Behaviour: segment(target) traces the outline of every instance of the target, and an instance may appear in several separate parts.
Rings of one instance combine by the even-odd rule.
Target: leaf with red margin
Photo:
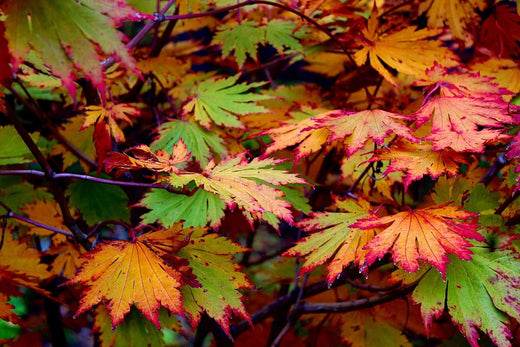
[[[127,116],[131,116],[135,117],[140,115],[140,111],[134,107],[123,103],[114,105],[108,104],[104,106],[91,105],[85,108],[85,112],[86,116],[83,125],[80,130],[82,130],[97,123],[101,122],[105,124],[111,135],[117,143],[125,142],[125,137],[123,132],[116,121],[123,121],[131,125],[132,125],[132,120]]]
[[[471,261],[464,261],[450,254],[446,272],[446,281],[441,277],[438,272],[430,271],[422,278],[412,295],[412,299],[421,305],[421,311],[427,333],[434,318],[439,318],[444,312],[446,307],[453,321],[468,340],[471,346],[477,347],[479,338],[477,328],[488,334],[493,342],[498,346],[511,346],[512,334],[508,327],[508,315],[520,321],[520,266],[518,255],[512,252],[500,249],[493,251],[484,244],[478,244],[470,249],[473,253]]]
[[[409,186],[413,181],[421,179],[425,175],[429,175],[434,179],[445,173],[457,175],[460,165],[468,163],[466,157],[450,149],[445,149],[437,151],[434,150],[432,144],[426,141],[421,141],[421,144],[416,144],[403,141],[398,141],[388,148],[378,150],[374,157],[369,160],[372,162],[386,160],[390,161],[388,168],[384,173],[385,175],[391,172],[400,171],[406,172],[406,177],[404,183],[406,191]]]
[[[357,201],[349,200],[336,200],[335,206],[342,212],[323,212],[310,214],[309,218],[298,222],[296,226],[306,231],[318,231],[300,241],[282,255],[287,256],[301,256],[305,258],[305,262],[300,270],[300,274],[307,273],[332,258],[327,270],[327,283],[332,283],[342,273],[343,269],[353,262],[360,267],[365,261],[365,257],[368,252],[362,248],[376,235],[375,229],[365,230],[350,227],[354,222],[369,215],[371,209],[368,201],[361,199]]]
[[[232,261],[237,253],[248,251],[248,249],[241,246],[224,237],[214,234],[206,234],[205,229],[199,228],[189,229],[189,243],[179,251],[178,255],[188,260],[193,272],[202,286],[198,288],[187,286],[182,287],[183,299],[183,304],[186,311],[190,316],[190,322],[194,327],[200,322],[200,313],[205,312],[219,323],[225,333],[230,337],[230,321],[232,313],[250,321],[249,315],[245,309],[239,289],[253,289],[252,284],[240,270],[239,265]]]
[[[365,247],[369,252],[366,256],[366,266],[370,266],[377,258],[381,259],[390,250],[395,262],[400,262],[403,269],[412,273],[419,269],[419,261],[425,261],[436,267],[445,278],[446,265],[449,261],[446,253],[451,253],[465,260],[470,260],[472,252],[468,249],[472,244],[465,239],[467,238],[484,241],[483,237],[475,230],[479,225],[460,221],[478,216],[477,214],[463,211],[458,207],[447,204],[442,204],[420,209],[411,210],[383,217],[373,217],[359,220],[351,226],[363,229],[368,229],[382,227],[389,224],[384,230],[367,243]]]
[[[454,150],[459,152],[470,151],[479,153],[484,151],[484,144],[491,141],[501,140],[507,138],[507,135],[502,135],[503,123],[509,123],[513,120],[508,114],[507,103],[500,102],[496,102],[489,100],[457,96],[443,96],[429,99],[426,103],[420,110],[416,112],[418,126],[432,118],[432,126],[431,135],[424,139],[434,142],[434,150],[438,150],[450,147]],[[480,131],[479,127],[486,127]]]
[[[107,302],[113,328],[121,323],[133,304],[160,330],[159,309],[161,305],[166,308],[172,313],[182,315],[184,311],[181,304],[182,298],[179,288],[182,284],[182,274],[179,269],[171,266],[156,250],[160,248],[175,252],[185,244],[176,239],[178,233],[163,230],[155,233],[141,235],[134,241],[116,241],[101,245],[93,251],[88,252],[83,255],[84,261],[81,269],[74,278],[64,284],[82,284],[88,287],[83,292],[79,307],[74,316],[82,314],[100,302]]]
[[[280,218],[291,224],[293,219],[290,203],[282,199],[286,195],[277,186],[292,184],[308,184],[305,180],[292,173],[282,170],[277,170],[273,166],[280,164],[280,160],[270,158],[264,159],[255,158],[249,162],[245,152],[233,157],[227,158],[217,164],[212,160],[204,169],[202,173],[182,172],[178,175],[171,175],[169,183],[176,187],[183,187],[193,181],[199,187],[207,192],[217,195],[231,209],[238,207],[246,212],[246,217],[252,222],[254,218],[263,219],[276,227]]]
[[[123,66],[139,74],[134,62],[123,42],[124,37],[115,27],[124,19],[129,19],[131,13],[135,16],[136,12],[118,0],[85,0],[80,2],[68,0],[53,1],[49,0],[25,0],[23,1],[4,1],[0,4],[0,8],[6,15],[5,23],[7,39],[15,70],[23,62],[30,50],[34,50],[51,69],[54,74],[60,77],[70,94],[75,98],[76,94],[76,87],[75,83],[77,71],[84,72],[85,77],[91,81],[94,87],[101,90],[105,90],[105,78],[101,61],[110,56],[121,62]],[[101,93],[103,98],[106,93]]]
[[[358,112],[348,112],[340,110],[332,111],[328,113],[329,118],[323,118],[317,119],[321,127],[327,128],[331,132],[330,141],[341,140],[345,143],[347,156],[351,155],[363,147],[366,141],[370,138],[378,145],[382,145],[384,141],[390,134],[394,134],[413,142],[419,142],[419,140],[410,133],[412,130],[397,121],[400,120],[414,120],[412,116],[403,115],[376,109],[374,110],[366,110]]]
[[[157,150],[153,153],[147,145],[140,145],[126,150],[126,152],[131,153],[133,157],[127,155],[114,152],[109,153],[109,157],[104,161],[105,169],[109,172],[117,168],[116,176],[127,170],[136,170],[145,168],[158,173],[164,172],[178,175],[182,172],[176,165],[186,162],[190,157],[189,151],[181,138],[177,143],[173,145],[172,155],[162,149]]]

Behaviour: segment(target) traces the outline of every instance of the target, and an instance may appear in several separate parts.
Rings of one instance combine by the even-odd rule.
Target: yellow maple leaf
[[[425,11],[428,18],[428,26],[435,28],[443,28],[446,23],[451,30],[451,31],[455,38],[465,40],[471,31],[468,29],[471,25],[479,21],[479,15],[475,10],[483,11],[487,5],[487,1],[483,0],[428,0],[420,3],[419,8],[419,13],[424,13]]]
[[[62,215],[58,204],[54,202],[38,200],[34,203],[24,205],[22,211],[32,220],[54,228],[66,231],[68,230],[67,226],[64,224]],[[29,226],[29,234],[52,237],[54,243],[58,244],[67,242],[67,237],[64,235],[45,228],[30,224],[25,224]]]
[[[92,105],[85,108],[86,117],[83,124],[82,129],[84,129],[97,123],[98,122],[102,122],[107,125],[113,138],[118,142],[124,142],[126,137],[116,121],[123,121],[131,125],[132,125],[132,120],[127,116],[139,116],[140,112],[137,108],[125,103],[115,105],[108,103],[107,105],[103,106]]]
[[[168,309],[171,313],[182,315],[183,311],[181,294],[179,288],[182,284],[180,272],[171,266],[155,252],[153,248],[176,243],[171,238],[177,235],[173,233],[168,235],[163,233],[159,238],[151,239],[147,234],[140,236],[134,241],[116,241],[101,245],[96,249],[83,255],[84,261],[81,269],[76,276],[65,284],[80,283],[89,287],[83,293],[76,316],[88,310],[93,306],[104,300],[108,301],[108,307],[113,327],[119,324],[130,310],[131,304],[136,304],[137,308],[158,328],[160,328],[158,311],[161,305]]]
[[[441,46],[441,41],[429,39],[440,34],[443,30],[424,28],[416,31],[417,27],[411,26],[399,31],[391,33],[381,32],[377,15],[377,10],[375,7],[370,17],[366,28],[361,31],[366,41],[362,49],[355,53],[354,58],[357,65],[361,66],[369,59],[370,65],[384,77],[388,81],[397,87],[397,82],[388,69],[383,66],[382,62],[401,73],[413,76],[418,79],[423,78],[427,69],[431,68],[437,62],[446,67],[452,67],[458,65],[457,57],[447,48]]]

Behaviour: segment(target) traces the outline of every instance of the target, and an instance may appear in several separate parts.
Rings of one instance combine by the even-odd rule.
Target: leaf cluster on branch
[[[520,218],[518,197],[520,193],[520,1],[493,0],[217,0],[3,0],[0,5],[0,343],[15,346],[31,344],[125,346],[206,345],[211,338],[217,346],[303,345],[400,346],[467,343],[478,347],[480,339],[507,347],[520,342]]]

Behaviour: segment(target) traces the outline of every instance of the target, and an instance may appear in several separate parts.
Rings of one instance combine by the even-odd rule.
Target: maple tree
[[[492,0],[243,0],[0,0],[0,211],[0,340],[2,345],[111,346],[218,345],[320,345],[385,346],[488,344],[510,346],[520,343],[520,96],[520,1]]]

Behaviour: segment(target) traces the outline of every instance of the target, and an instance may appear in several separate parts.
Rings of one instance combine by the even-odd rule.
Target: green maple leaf
[[[226,156],[227,150],[223,144],[223,140],[213,133],[201,127],[198,123],[189,121],[174,120],[163,124],[159,129],[159,137],[150,145],[153,151],[160,149],[170,152],[172,148],[181,138],[185,144],[192,157],[198,160],[202,167],[206,166],[212,158],[212,153],[221,157]]]
[[[256,104],[257,101],[271,99],[271,96],[251,93],[247,93],[248,89],[260,87],[266,83],[261,82],[248,84],[235,84],[239,76],[235,76],[223,79],[212,79],[205,80],[197,85],[192,90],[193,98],[184,106],[183,110],[184,114],[193,114],[194,118],[203,126],[209,129],[212,122],[218,125],[224,125],[230,127],[242,128],[243,126],[237,116],[247,115],[254,113],[264,113],[270,111],[264,107]]]
[[[242,67],[248,55],[255,60],[257,60],[258,44],[270,44],[283,55],[285,47],[295,51],[303,52],[303,48],[298,39],[303,36],[299,33],[293,33],[296,27],[296,23],[283,20],[271,20],[265,26],[253,21],[244,21],[239,24],[229,24],[221,26],[213,39],[212,43],[222,45],[222,57],[228,57],[234,51],[235,58],[239,66]]]
[[[127,207],[128,203],[128,198],[126,194],[119,186],[111,185],[105,185],[90,181],[85,181],[81,180],[75,182],[70,185],[67,191],[71,204],[77,208],[81,212],[84,219],[88,224],[93,225],[101,221],[110,220],[116,220],[129,221],[130,217],[130,212]]]
[[[266,42],[270,44],[280,52],[283,53],[284,47],[288,47],[290,50],[303,51],[303,48],[297,38],[302,36],[298,33],[293,34],[296,24],[295,22],[290,22],[283,20],[273,20],[268,22],[264,28],[265,32],[265,36]]]
[[[167,227],[172,227],[176,222],[184,221],[184,227],[197,226],[205,226],[218,227],[224,215],[225,205],[218,196],[200,189],[190,196],[179,194],[173,194],[164,190],[155,189],[150,192],[142,199],[140,204],[151,210],[142,216],[142,223],[149,224],[158,221],[163,225]]]
[[[200,319],[200,312],[205,312],[219,323],[225,333],[230,335],[230,325],[231,313],[248,320],[249,316],[242,302],[242,296],[238,290],[244,288],[252,288],[251,282],[247,279],[245,274],[239,271],[239,266],[233,261],[235,254],[249,250],[217,234],[205,234],[204,229],[190,229],[190,242],[178,252],[178,256],[182,257],[188,260],[193,272],[197,277],[197,281],[201,284],[200,288],[185,286],[181,287],[184,308],[190,316],[190,320],[193,326],[197,325]]]
[[[213,44],[222,44],[222,56],[227,58],[234,49],[236,59],[239,66],[243,66],[246,59],[246,54],[249,54],[252,58],[256,60],[258,45],[259,42],[263,42],[265,37],[265,31],[258,27],[258,23],[251,21],[243,21],[240,25],[234,24],[223,25],[213,39]]]
[[[442,276],[436,271],[430,270],[419,283],[412,296],[414,301],[421,304],[421,311],[427,330],[434,318],[441,316],[446,305],[454,323],[458,324],[461,331],[473,347],[478,346],[478,328],[488,334],[493,342],[499,346],[510,346],[511,331],[507,327],[508,315],[520,321],[520,263],[516,255],[507,251],[499,250],[492,252],[487,247],[472,247],[473,255],[471,261],[464,261],[453,255],[449,255],[450,262],[447,267],[446,274],[446,282],[442,281]]]
[[[0,137],[2,140],[2,145],[0,148],[0,165],[19,164],[27,163],[35,161],[35,160],[28,148],[13,126],[0,127]],[[31,138],[36,142],[39,137],[39,133],[31,134]]]
[[[122,42],[123,35],[114,28],[121,21],[135,14],[134,10],[115,0],[105,0],[101,1],[85,0],[80,2],[71,0],[25,0],[23,1],[5,1],[0,5],[0,9],[6,14],[5,24],[6,28],[5,35],[7,39],[15,67],[25,59],[30,50],[34,50],[51,69],[53,73],[61,78],[71,95],[75,96],[75,88],[76,71],[83,71],[86,77],[92,81],[95,88],[104,89],[105,84],[103,69],[99,63],[108,56],[113,56],[126,67],[137,72],[133,59]],[[104,15],[110,12],[110,16]]]

